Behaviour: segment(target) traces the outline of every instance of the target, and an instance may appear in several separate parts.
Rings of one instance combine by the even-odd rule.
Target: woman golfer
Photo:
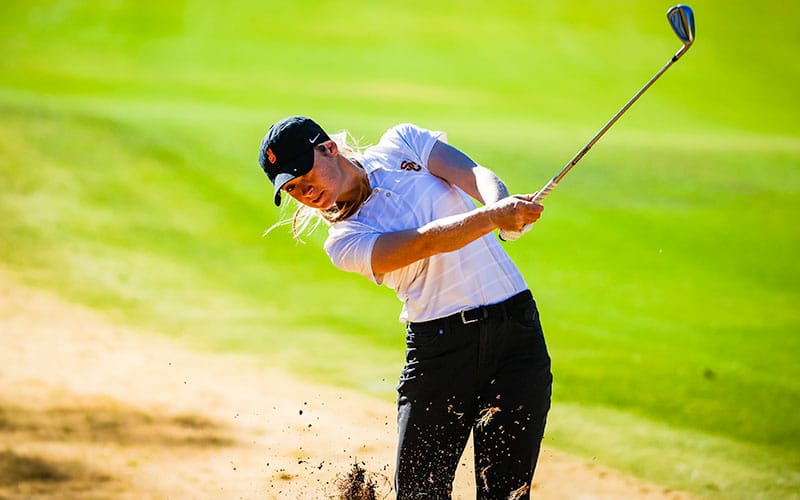
[[[501,179],[446,142],[446,134],[403,123],[388,130],[376,145],[357,153],[332,139],[310,118],[294,116],[272,125],[260,146],[259,163],[274,186],[274,203],[280,204],[282,190],[302,204],[295,216],[295,237],[302,228],[303,213],[314,212],[330,225],[324,248],[336,266],[392,288],[404,305],[399,318],[406,324],[406,361],[398,386],[398,447],[395,484],[398,499],[450,499],[455,472],[471,431],[474,439],[477,498],[484,499],[527,498],[538,456],[550,402],[552,377],[549,357],[534,300],[522,276],[492,232],[517,231],[540,218],[543,207],[530,201],[533,195],[509,195]]]

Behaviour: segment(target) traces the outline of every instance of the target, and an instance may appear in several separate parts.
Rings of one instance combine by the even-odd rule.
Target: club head
[[[695,24],[693,11],[688,5],[680,4],[670,8],[667,13],[667,16],[671,26],[677,35],[686,46],[691,45],[695,37]]]

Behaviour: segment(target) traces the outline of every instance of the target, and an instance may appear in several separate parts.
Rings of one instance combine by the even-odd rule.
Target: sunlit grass
[[[500,173],[514,191],[534,191],[557,172],[678,46],[659,8],[633,1],[617,8],[572,2],[536,7],[517,1],[489,8],[481,4],[447,4],[354,4],[337,23],[324,16],[343,14],[332,5],[279,4],[268,19],[243,13],[263,6],[219,11],[211,4],[118,3],[92,7],[79,2],[12,3],[0,21],[0,263],[24,280],[100,310],[120,321],[173,335],[205,350],[246,352],[311,379],[355,387],[391,400],[403,354],[403,328],[396,320],[401,305],[390,291],[334,269],[320,248],[324,229],[299,245],[281,228],[262,238],[262,232],[282,216],[271,204],[269,184],[256,165],[256,146],[269,123],[287,114],[310,114],[331,130],[347,129],[364,144],[374,143],[387,127],[405,120],[448,132],[451,142]],[[789,24],[791,5],[764,4],[757,37],[744,42],[736,28],[748,23],[743,5],[708,1],[694,5],[698,20],[698,43],[602,140],[549,199],[544,216],[533,232],[507,248],[524,273],[539,304],[553,360],[556,383],[548,443],[670,486],[728,498],[783,497],[798,489],[800,382],[797,254],[800,249],[800,128],[795,116],[798,36]]]

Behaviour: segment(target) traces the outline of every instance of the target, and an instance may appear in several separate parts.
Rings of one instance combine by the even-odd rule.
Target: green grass
[[[281,216],[270,202],[270,186],[256,165],[256,146],[269,123],[288,114],[310,114],[332,131],[346,128],[365,143],[374,143],[386,127],[405,120],[448,131],[451,142],[500,173],[514,191],[534,191],[556,172],[679,47],[663,16],[667,6],[648,2],[561,2],[551,5],[510,2],[493,3],[243,2],[222,10],[211,2],[118,2],[103,4],[37,1],[5,3],[0,28],[0,265],[24,282],[50,289],[126,323],[170,334],[205,350],[246,352],[307,377],[391,397],[404,352],[398,302],[390,291],[334,269],[320,248],[324,230],[300,246],[280,229],[261,239],[261,233]],[[557,379],[547,443],[668,486],[718,498],[796,498],[800,487],[800,313],[797,306],[800,295],[800,125],[797,119],[800,35],[793,24],[800,8],[775,1],[758,4],[706,1],[693,3],[698,23],[697,45],[632,108],[553,194],[535,231],[507,248],[523,270],[540,306]]]

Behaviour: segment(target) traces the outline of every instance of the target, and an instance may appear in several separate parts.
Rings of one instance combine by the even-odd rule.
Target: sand
[[[372,398],[356,392],[303,381],[281,371],[265,368],[255,358],[193,351],[184,344],[154,332],[143,332],[116,325],[94,311],[64,301],[51,293],[19,285],[7,272],[0,277],[0,498],[153,498],[310,499],[339,497],[337,483],[359,464],[374,482],[378,498],[394,498],[391,487],[394,465],[396,422],[394,405],[387,400]],[[691,498],[564,453],[544,448],[531,492],[535,499],[668,499]],[[453,499],[475,499],[475,483],[468,450],[456,478]]]

